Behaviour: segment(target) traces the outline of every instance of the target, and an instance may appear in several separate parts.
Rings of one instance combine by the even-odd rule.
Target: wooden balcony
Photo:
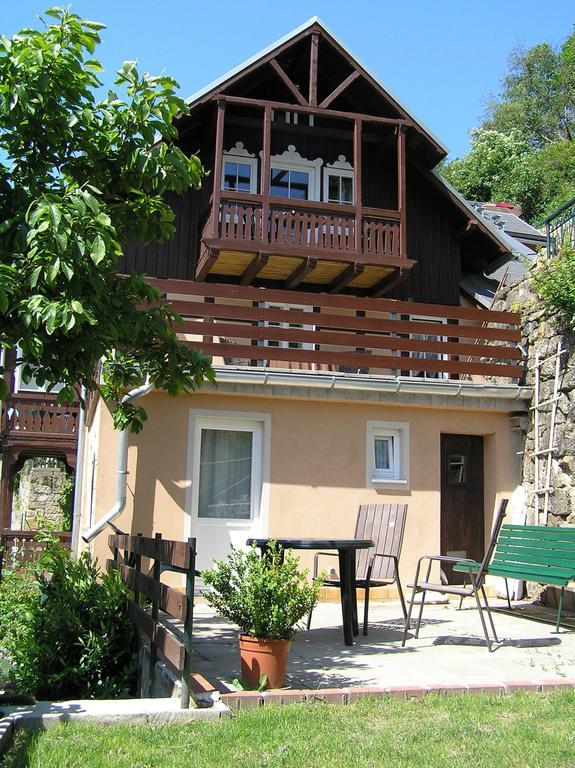
[[[518,379],[523,373],[522,354],[516,345],[520,341],[519,314],[382,299],[373,299],[172,280],[155,280],[155,284],[164,292],[183,319],[177,330],[190,343],[221,364],[337,371],[347,373],[414,376],[433,379],[487,378],[492,379]]]
[[[407,272],[414,262],[402,256],[400,212],[365,208],[359,214],[355,207],[310,201],[270,199],[247,193],[221,193],[216,210],[212,210],[204,226],[202,240],[205,248],[195,277],[202,281],[208,274],[238,277],[245,286],[255,279],[286,282],[292,288],[301,282],[323,285],[331,293],[345,287],[370,289],[399,270]]]
[[[46,395],[14,394],[4,401],[2,408],[1,437],[4,444],[26,443],[31,445],[42,446],[49,442],[53,445],[63,443],[74,443],[77,439],[77,432],[79,420],[79,405],[58,405],[54,396]]]

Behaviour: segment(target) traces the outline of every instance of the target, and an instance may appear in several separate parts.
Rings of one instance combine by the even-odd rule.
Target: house
[[[4,562],[9,562],[14,552],[27,559],[33,557],[38,545],[35,539],[37,529],[48,522],[56,528],[62,542],[69,547],[71,540],[70,526],[62,521],[60,498],[63,479],[74,474],[76,466],[80,412],[79,405],[57,405],[57,387],[49,392],[32,377],[27,383],[23,379],[20,366],[16,365],[17,349],[6,352],[4,380],[9,394],[2,403],[0,429],[0,545],[7,554]]]
[[[192,396],[172,399],[162,392],[141,392],[149,418],[142,433],[129,438],[126,499],[122,497],[123,464],[116,456],[119,440],[106,407],[99,401],[87,418],[82,463],[82,515],[79,528],[102,563],[108,555],[104,516],[122,531],[175,538],[197,537],[200,568],[252,536],[348,537],[353,533],[358,504],[377,500],[410,504],[401,569],[410,574],[419,555],[430,550],[481,558],[498,501],[519,483],[518,440],[511,418],[525,411],[530,391],[521,386],[522,364],[516,314],[476,309],[461,294],[463,271],[480,273],[509,253],[509,243],[433,170],[447,153],[440,141],[315,18],[190,98],[190,115],[178,119],[181,147],[197,152],[210,173],[201,190],[172,197],[178,231],[167,243],[129,246],[122,268],[147,273],[184,318],[178,330],[184,339],[213,357],[218,386],[207,385]]]

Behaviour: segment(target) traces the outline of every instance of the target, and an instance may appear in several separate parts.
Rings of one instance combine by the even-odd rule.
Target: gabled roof
[[[442,143],[374,74],[370,72],[326,26],[318,17],[314,16],[302,25],[270,45],[195,93],[186,100],[191,109],[202,103],[221,92],[256,68],[265,64],[281,52],[313,32],[318,32],[335,48],[352,60],[355,66],[363,77],[401,114],[403,119],[410,121],[416,131],[420,133],[433,148],[440,160],[449,152]]]

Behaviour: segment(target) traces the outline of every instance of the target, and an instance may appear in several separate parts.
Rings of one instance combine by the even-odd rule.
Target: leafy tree
[[[106,399],[114,404],[115,425],[140,430],[145,411],[118,403],[124,390],[147,377],[154,385],[173,395],[194,389],[213,374],[209,360],[178,340],[171,324],[177,317],[141,275],[118,276],[118,262],[127,241],[165,239],[174,232],[173,213],[163,197],[169,191],[181,192],[200,185],[203,171],[197,156],[187,157],[177,146],[173,118],[188,108],[176,94],[177,84],[172,78],[139,73],[135,62],[125,62],[115,78],[116,89],[99,98],[101,63],[93,57],[103,25],[82,19],[65,9],[48,9],[43,30],[25,29],[11,39],[0,37],[0,345],[4,350],[20,346],[25,381],[33,373],[40,384],[66,383],[59,396],[61,402],[75,398],[78,383],[90,390],[99,388]],[[103,386],[94,381],[94,366],[101,359],[105,360]]]
[[[570,35],[559,49],[555,49],[548,43],[542,43],[525,50],[517,47],[510,56],[510,67],[499,96],[491,98],[482,126],[472,132],[472,146],[465,158],[453,160],[444,167],[444,174],[466,197],[483,201],[492,200],[520,203],[527,219],[541,221],[545,216],[575,195],[575,32]]]

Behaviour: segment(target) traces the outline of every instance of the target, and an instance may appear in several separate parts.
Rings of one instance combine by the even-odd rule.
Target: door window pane
[[[249,520],[251,515],[252,447],[253,435],[251,431],[242,431],[211,429],[203,429],[201,435],[198,518],[209,518],[243,520]]]
[[[465,482],[465,456],[458,454],[450,454],[448,457],[448,483],[451,485],[463,485]]]

